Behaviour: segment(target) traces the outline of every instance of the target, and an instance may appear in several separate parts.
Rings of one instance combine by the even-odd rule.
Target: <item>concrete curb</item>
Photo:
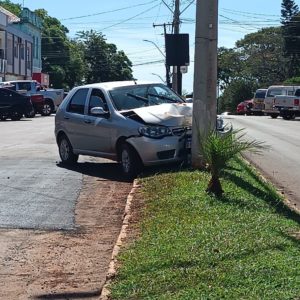
[[[123,244],[123,242],[127,235],[127,230],[131,216],[131,206],[134,194],[136,193],[136,191],[140,186],[137,180],[135,179],[133,183],[133,186],[130,192],[127,197],[126,204],[123,217],[123,223],[121,228],[120,233],[114,246],[109,266],[106,277],[106,280],[103,286],[99,300],[109,300],[110,298],[110,291],[108,288],[112,280],[116,275],[117,271],[116,265],[117,261],[117,257],[121,248]]]

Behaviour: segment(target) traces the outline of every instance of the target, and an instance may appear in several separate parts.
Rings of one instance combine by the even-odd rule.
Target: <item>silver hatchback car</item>
[[[140,172],[143,166],[148,166],[182,161],[190,150],[191,142],[192,104],[188,104],[168,87],[159,83],[138,83],[134,81],[120,81],[86,85],[74,88],[67,96],[59,107],[55,119],[55,133],[61,159],[63,163],[71,164],[77,161],[79,155],[87,155],[108,158],[120,162],[124,176],[133,177]]]

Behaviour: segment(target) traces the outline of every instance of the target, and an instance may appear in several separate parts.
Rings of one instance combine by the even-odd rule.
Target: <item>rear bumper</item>
[[[279,114],[279,110],[277,109],[275,110],[263,110],[262,112],[268,115],[275,114]]]

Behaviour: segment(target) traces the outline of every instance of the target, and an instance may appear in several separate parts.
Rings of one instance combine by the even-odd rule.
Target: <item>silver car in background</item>
[[[163,164],[183,161],[190,151],[191,139],[192,104],[185,103],[183,99],[165,85],[158,83],[150,83],[130,81],[122,81],[91,84],[78,87],[71,90],[58,109],[55,120],[55,133],[61,159],[63,163],[71,164],[78,160],[78,155],[87,155],[108,158],[120,162],[125,177],[133,177],[140,172],[143,166]]]

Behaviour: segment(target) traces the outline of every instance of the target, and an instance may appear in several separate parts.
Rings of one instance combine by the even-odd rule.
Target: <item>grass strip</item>
[[[162,174],[142,179],[143,191],[146,202],[143,220],[140,225],[141,237],[120,255],[121,267],[112,288],[112,299],[189,299],[300,299],[300,225],[300,216],[284,206],[282,200],[271,186],[262,182],[252,168],[240,160],[235,160],[225,171],[222,177],[222,185],[225,192],[223,198],[216,198],[204,192],[209,180],[209,173],[197,171],[186,171]]]

